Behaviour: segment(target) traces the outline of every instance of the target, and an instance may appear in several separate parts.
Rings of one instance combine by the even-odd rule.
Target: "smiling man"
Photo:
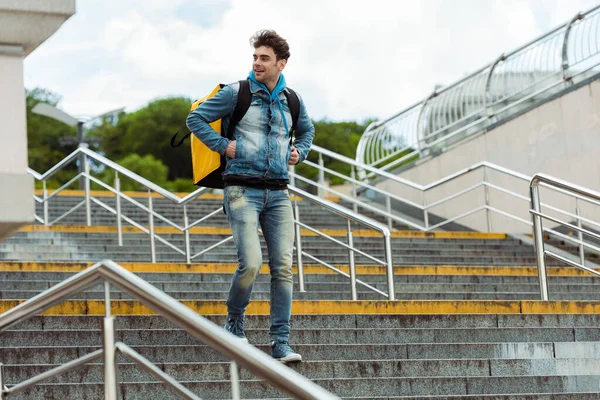
[[[262,266],[262,253],[258,232],[260,225],[267,247],[271,279],[270,298],[271,325],[269,335],[273,357],[284,362],[300,362],[302,357],[291,349],[289,342],[291,308],[293,288],[292,262],[294,234],[294,224],[291,204],[287,187],[289,180],[287,166],[303,162],[309,153],[314,135],[314,128],[301,98],[287,86],[282,72],[290,56],[289,43],[274,31],[264,30],[256,33],[250,40],[254,48],[252,70],[247,79],[224,87],[212,98],[207,100],[190,113],[187,122],[189,129],[210,149],[226,156],[227,162],[223,174],[224,186],[224,207],[229,220],[237,250],[239,264],[233,277],[227,302],[228,314],[225,329],[245,341],[244,314],[250,300],[254,282]],[[238,121],[233,132],[233,140],[229,140],[212,129],[208,124],[221,118],[224,133],[232,121]],[[240,119],[238,103],[244,102],[248,109]],[[292,146],[292,133],[295,138]]]

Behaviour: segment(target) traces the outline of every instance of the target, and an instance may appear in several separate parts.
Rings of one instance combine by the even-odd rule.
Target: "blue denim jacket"
[[[291,156],[290,141],[278,104],[270,101],[270,94],[254,82],[250,81],[250,90],[252,94],[252,100],[249,108],[245,115],[237,124],[233,135],[236,142],[236,153],[233,159],[228,157],[224,175],[233,175],[269,179],[288,179],[288,162]],[[212,129],[208,124],[222,118],[222,131],[226,132],[237,101],[239,82],[223,87],[214,97],[199,105],[188,117],[186,122],[189,129],[211,150],[224,154],[230,141]],[[315,131],[300,95],[300,113],[296,128],[294,145],[298,150],[300,158],[299,162],[303,162],[307,157],[311,147]],[[279,95],[288,127],[292,127],[292,118],[285,96],[282,91]]]

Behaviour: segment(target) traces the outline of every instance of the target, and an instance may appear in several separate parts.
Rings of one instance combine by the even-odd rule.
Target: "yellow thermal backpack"
[[[222,174],[226,165],[226,158],[225,156],[211,150],[194,135],[190,131],[176,144],[174,144],[179,131],[171,138],[171,147],[180,147],[187,137],[191,135],[191,150],[194,184],[199,186],[213,188],[222,188],[224,187]],[[232,140],[235,127],[240,120],[244,117],[251,103],[252,97],[248,80],[239,81],[240,86],[236,106],[233,113],[226,133],[222,132],[222,128],[221,119],[211,122],[210,126],[217,132],[228,139]],[[292,141],[292,136],[298,120],[300,111],[300,103],[297,95],[291,88],[286,88],[284,92],[286,97],[292,118],[293,123],[290,132],[290,145]],[[191,106],[191,112],[201,104],[216,95],[225,85],[219,84],[206,96],[194,102]]]

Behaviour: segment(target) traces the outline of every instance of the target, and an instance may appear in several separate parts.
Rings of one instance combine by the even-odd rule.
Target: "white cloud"
[[[107,1],[100,3],[79,1],[79,12],[58,34],[26,60],[26,83],[50,88],[64,95],[63,107],[73,113],[96,114],[122,105],[134,110],[153,98],[170,95],[201,96],[218,82],[229,82],[244,78],[249,70],[252,52],[248,40],[252,33],[263,28],[273,28],[289,40],[292,55],[285,71],[289,84],[301,93],[314,118],[349,119],[361,120],[367,117],[386,117],[427,96],[437,83],[448,84],[494,60],[500,53],[509,51],[567,20],[578,11],[591,7],[595,2],[588,0],[487,0],[411,0],[389,1],[297,0],[285,2],[273,0],[233,0],[227,10],[216,9],[216,1],[206,1],[200,5],[189,0],[170,1],[154,0]],[[222,13],[220,19],[210,15],[211,24],[205,23],[211,10]],[[188,10],[186,18],[177,17]]]

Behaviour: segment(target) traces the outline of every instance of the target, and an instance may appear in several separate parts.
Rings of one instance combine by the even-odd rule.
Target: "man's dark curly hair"
[[[262,30],[255,33],[250,39],[251,44],[255,49],[262,46],[271,47],[276,55],[277,60],[287,60],[290,56],[289,46],[286,40],[280,36],[273,30]]]

